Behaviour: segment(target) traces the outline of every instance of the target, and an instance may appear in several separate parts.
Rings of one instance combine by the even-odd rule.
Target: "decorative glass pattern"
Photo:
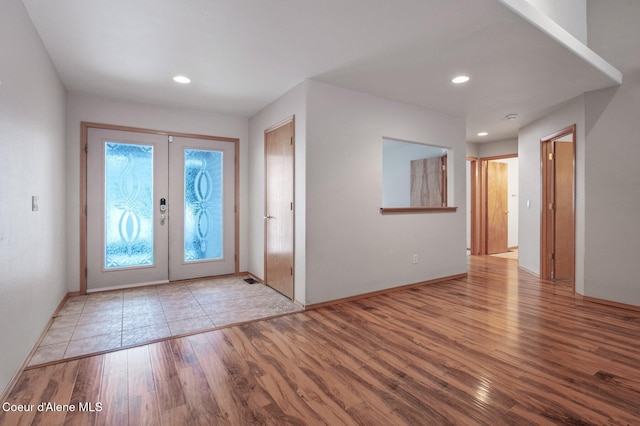
[[[105,269],[152,265],[154,260],[153,197],[153,146],[110,142],[106,142],[105,147]]]
[[[185,149],[184,204],[185,213],[184,226],[184,262],[205,260],[222,259],[223,253],[223,153],[218,151]]]

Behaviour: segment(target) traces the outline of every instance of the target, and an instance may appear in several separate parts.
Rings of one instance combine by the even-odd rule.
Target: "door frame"
[[[487,193],[488,189],[487,180],[488,161],[513,158],[519,158],[517,153],[477,158],[478,166],[477,174],[479,177],[476,184],[479,194],[479,199],[476,205],[479,205],[479,217],[477,218],[475,224],[480,228],[474,233],[479,239],[476,241],[477,255],[487,255],[487,250],[486,246],[487,238],[486,236],[488,215],[487,211],[488,207],[488,200]],[[473,222],[472,223],[472,236],[474,235]],[[472,254],[474,254],[472,249]]]
[[[239,214],[240,210],[239,199],[239,139],[177,132],[164,131],[142,128],[106,124],[90,122],[81,122],[80,145],[80,209],[79,213],[80,219],[80,288],[79,295],[87,295],[87,181],[88,129],[91,128],[142,133],[170,136],[176,136],[190,138],[220,141],[234,143],[235,159],[234,188],[234,227],[235,251],[234,255],[235,269],[235,275],[239,275]]]
[[[480,235],[479,233],[481,229],[480,220],[480,198],[478,197],[479,187],[479,159],[475,157],[467,157],[466,160],[470,162],[470,187],[466,189],[470,192],[470,248],[470,255],[481,255],[480,242]]]
[[[291,124],[292,128],[292,186],[293,190],[292,197],[292,230],[291,228],[293,257],[292,260],[292,280],[293,284],[291,300],[295,301],[295,272],[296,268],[295,257],[296,248],[295,241],[296,218],[295,179],[295,168],[296,164],[295,159],[296,146],[295,131],[295,115],[292,115],[266,128],[263,133],[264,155],[264,207],[263,207],[265,220],[267,215],[267,172],[267,134],[277,129],[286,125]],[[268,286],[267,265],[267,221],[264,220],[263,231],[264,247],[263,270],[264,284]]]
[[[540,162],[541,189],[540,193],[541,199],[540,212],[541,216],[540,221],[540,278],[548,280],[554,279],[551,275],[552,271],[549,255],[553,252],[553,243],[552,238],[549,238],[549,232],[553,232],[553,224],[549,224],[547,205],[551,199],[551,191],[555,191],[555,182],[548,182],[548,177],[544,174],[546,161],[545,149],[546,143],[550,143],[565,136],[572,135],[572,175],[573,179],[572,186],[572,206],[573,232],[574,240],[572,246],[573,252],[572,256],[573,260],[571,267],[573,284],[575,289],[575,238],[576,234],[575,230],[576,226],[576,138],[576,123],[545,137],[540,139]]]

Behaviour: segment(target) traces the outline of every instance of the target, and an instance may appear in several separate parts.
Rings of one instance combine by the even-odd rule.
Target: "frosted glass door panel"
[[[105,147],[105,235],[104,257],[106,269],[152,265],[154,261],[153,186],[153,146],[106,142]]]
[[[231,142],[205,139],[199,139],[174,136],[170,147],[169,194],[171,215],[169,269],[169,280],[178,280],[235,273],[235,144]]]
[[[223,258],[223,152],[192,149],[184,149],[184,156],[184,262],[218,259]]]

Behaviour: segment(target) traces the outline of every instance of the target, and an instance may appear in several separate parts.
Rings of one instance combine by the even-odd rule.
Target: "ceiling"
[[[267,1],[249,0],[22,0],[62,80],[69,91],[149,103],[250,117],[300,82],[312,79],[384,98],[467,118],[467,141],[501,140],[516,136],[518,128],[538,118],[558,104],[584,92],[620,84],[614,73],[593,64],[601,59],[582,45],[577,50],[557,37],[540,30],[540,16],[530,19],[511,6],[525,0],[271,0]],[[472,77],[465,85],[453,85],[450,78],[463,73]],[[183,86],[171,80],[177,73],[189,76],[193,83]],[[519,113],[518,120],[506,120],[505,114]],[[490,133],[484,138],[476,136],[481,130]]]

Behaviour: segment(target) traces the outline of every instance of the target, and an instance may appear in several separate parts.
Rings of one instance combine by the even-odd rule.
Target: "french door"
[[[192,138],[140,132],[89,127],[87,131],[87,203],[86,216],[87,288],[91,290],[156,283],[193,278],[235,273],[235,142]]]

